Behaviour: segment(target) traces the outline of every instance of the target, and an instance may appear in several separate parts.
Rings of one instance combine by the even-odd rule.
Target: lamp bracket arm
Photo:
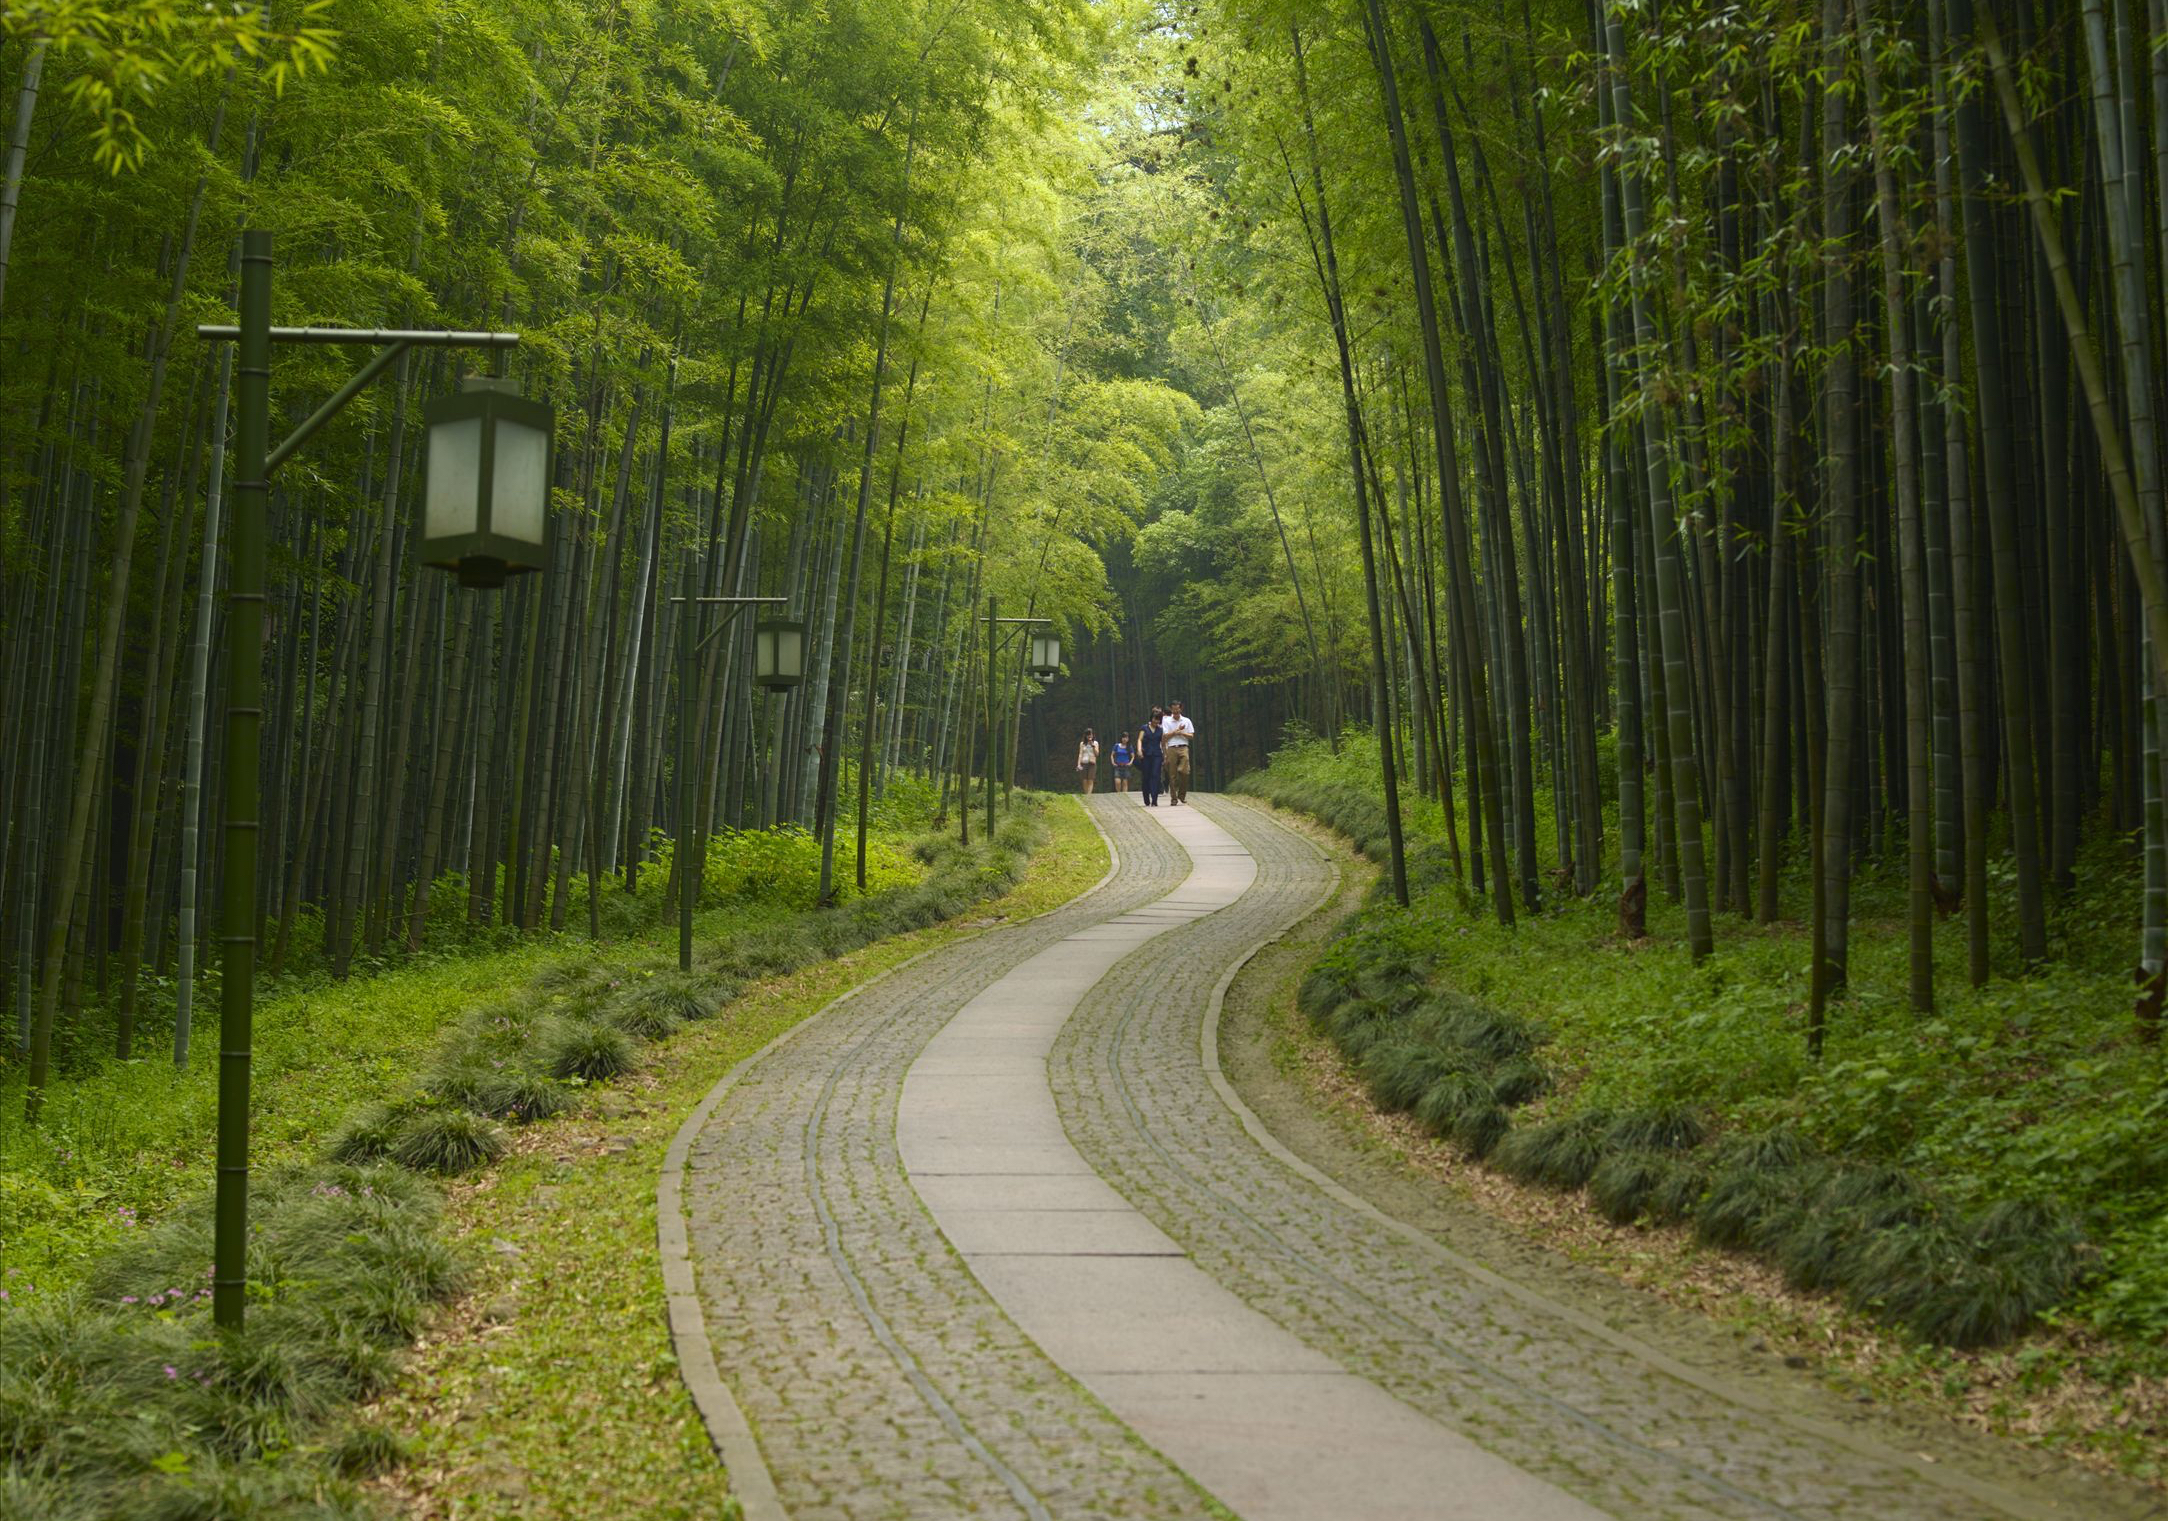
[[[265,473],[267,478],[292,456],[299,448],[409,349],[411,341],[403,338],[391,343],[372,357],[368,363],[327,400],[270,453],[266,460]]]

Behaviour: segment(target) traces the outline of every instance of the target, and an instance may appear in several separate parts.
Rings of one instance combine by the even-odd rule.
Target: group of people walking
[[[1133,735],[1118,732],[1107,758],[1112,768],[1115,792],[1128,792],[1133,771],[1137,777],[1145,806],[1156,806],[1163,795],[1176,805],[1186,802],[1191,778],[1191,748],[1195,733],[1194,723],[1183,714],[1183,705],[1178,699],[1164,709],[1155,707]],[[1091,728],[1085,729],[1078,745],[1076,768],[1082,793],[1093,793],[1102,749]]]

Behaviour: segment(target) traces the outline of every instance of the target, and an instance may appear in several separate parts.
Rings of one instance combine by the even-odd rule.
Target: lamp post
[[[256,944],[265,547],[269,478],[316,432],[413,346],[508,348],[519,342],[517,333],[272,327],[271,316],[272,240],[266,230],[241,233],[238,324],[198,326],[199,339],[238,346],[238,416],[225,660],[227,681],[220,1044],[214,1223],[213,1314],[220,1328],[239,1329],[245,1318],[253,1002]],[[464,501],[485,528],[500,514],[498,548],[529,556],[539,566],[546,510],[550,416],[548,407],[492,391],[518,424],[540,432],[539,461],[531,443],[512,443],[501,461],[486,448],[504,448],[510,435],[492,431],[487,446],[479,429],[469,452],[431,421],[424,541],[434,518]],[[278,343],[359,346],[378,350],[363,367],[274,449],[270,442],[269,386],[272,346]],[[454,559],[466,585],[502,584],[469,577],[464,559]],[[528,470],[514,467],[510,456],[522,448]],[[511,503],[514,490],[539,498]],[[527,533],[512,535],[513,516]]]
[[[998,615],[998,600],[989,594],[987,614],[986,771],[986,839],[990,848],[995,831],[997,726],[995,716],[998,624],[1044,626],[1052,621],[1045,617],[1002,617]],[[1034,674],[1044,677],[1057,673],[1059,662],[1059,641],[1050,634],[1032,633],[1030,651]]]
[[[673,851],[677,870],[680,971],[690,971],[695,900],[704,874],[704,844],[691,812],[691,749],[687,723],[694,657],[744,607],[787,603],[783,597],[694,596],[692,557],[688,555],[682,576],[683,593],[670,599],[681,606],[678,646],[680,712],[675,750],[676,836]],[[763,618],[756,624],[754,644],[755,682],[771,692],[797,686],[803,681],[804,622],[780,618]],[[696,642],[692,633],[696,608],[721,605],[730,611]]]

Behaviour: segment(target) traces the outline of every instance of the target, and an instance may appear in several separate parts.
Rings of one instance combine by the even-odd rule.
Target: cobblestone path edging
[[[931,1037],[984,986],[1068,934],[1156,900],[1183,880],[1189,862],[1167,834],[1135,808],[1100,818],[1120,865],[1097,889],[1044,916],[933,950],[834,1002],[728,1076],[684,1129],[680,1199],[661,1199],[664,1237],[681,1209],[703,1343],[720,1376],[701,1406],[750,1520],[987,1515],[1209,1516],[1207,1498],[1056,1367],[1000,1312],[936,1228],[905,1177],[896,1148],[895,1105],[907,1069]],[[742,1481],[749,1467],[769,1478],[773,1500]],[[672,1285],[674,1327],[682,1313]]]
[[[1120,864],[1096,889],[1045,916],[932,950],[849,993],[734,1070],[687,1122],[666,1164],[660,1228],[681,1362],[749,1517],[1204,1516],[1212,1501],[1134,1426],[1232,1502],[1239,1486],[1182,1447],[1208,1386],[1157,1405],[1062,1335],[1064,1305],[1046,1306],[1041,1256],[1173,1259],[1206,1275],[1334,1378],[1406,1413],[1464,1465],[1423,1515],[1586,1515],[1569,1494],[1620,1518],[2041,1516],[2067,1513],[1914,1461],[1865,1434],[1769,1408],[1579,1312],[1511,1282],[1354,1197],[1281,1147],[1224,1083],[1213,1044],[1220,1001],[1238,965],[1318,905],[1334,870],[1316,846],[1256,808],[1218,797],[1160,816],[1109,796],[1089,804]],[[1021,1072],[999,1020],[1031,1013],[1030,989],[1076,1010],[1040,1037],[1043,1114],[995,1136],[974,1113],[985,1092],[948,1079]],[[1052,1234],[1044,1246],[986,1238],[998,1214],[976,1190],[994,1173],[1049,1193],[1024,1223]],[[1255,874],[1207,906],[1178,892],[1192,865],[1161,817],[1205,854],[1241,853]],[[1119,1237],[1110,1252],[1075,1241],[1078,1220]],[[1488,1480],[1523,1484],[1504,1509]]]

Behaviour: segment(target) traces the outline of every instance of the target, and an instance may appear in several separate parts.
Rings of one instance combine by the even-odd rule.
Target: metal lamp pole
[[[694,906],[704,869],[704,844],[691,810],[690,744],[686,719],[690,710],[687,704],[696,653],[728,626],[729,620],[745,607],[786,603],[786,597],[692,596],[693,576],[692,557],[688,556],[682,577],[683,593],[669,600],[682,605],[679,623],[678,651],[680,712],[675,748],[677,839],[674,848],[678,878],[679,970],[691,971]],[[693,637],[694,609],[707,604],[729,607],[726,616],[696,642]]]
[[[269,231],[249,230],[241,234],[238,326],[198,326],[199,339],[238,344],[238,423],[226,637],[225,797],[221,953],[221,1007],[214,1227],[213,1313],[221,1328],[239,1329],[245,1318],[253,1000],[256,951],[262,697],[261,673],[269,478],[295,451],[411,346],[509,348],[520,341],[515,333],[272,327],[271,322],[272,241]],[[275,449],[268,434],[270,361],[273,343],[339,344],[378,348],[368,363]]]

